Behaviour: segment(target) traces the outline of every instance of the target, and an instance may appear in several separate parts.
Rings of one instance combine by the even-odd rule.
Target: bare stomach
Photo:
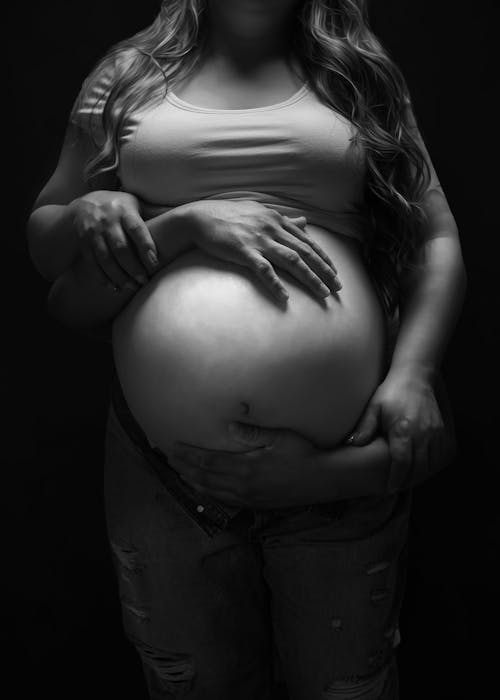
[[[228,422],[237,420],[268,427],[280,427],[294,429],[321,447],[337,445],[351,430],[383,375],[385,334],[383,312],[355,241],[313,225],[306,228],[330,256],[337,268],[343,289],[321,301],[291,276],[276,267],[291,296],[284,307],[276,303],[255,277],[242,266],[218,260],[197,250],[183,255],[160,271],[133,299],[113,322],[113,352],[119,378],[130,410],[153,445],[166,452],[175,440],[215,449],[241,451],[242,447],[234,442],[227,430]]]

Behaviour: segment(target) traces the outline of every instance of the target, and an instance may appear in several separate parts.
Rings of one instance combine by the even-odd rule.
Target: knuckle
[[[123,212],[125,209],[124,202],[117,196],[112,198],[109,202],[109,209],[114,212]]]
[[[144,229],[144,225],[140,221],[135,218],[128,216],[130,217],[124,217],[123,220],[127,228],[127,230],[136,235],[145,235],[146,231]]]
[[[272,221],[267,220],[265,221],[264,221],[260,229],[260,233],[262,234],[266,234],[274,238],[275,233],[276,229],[276,224]]]
[[[114,252],[120,254],[124,253],[127,249],[127,245],[125,241],[121,238],[111,237],[109,241],[109,244],[112,248]]]
[[[91,236],[97,232],[97,227],[95,222],[83,221],[77,226],[82,235],[87,236]]]
[[[251,244],[253,248],[261,248],[265,245],[266,241],[266,237],[261,230],[253,232],[253,239]],[[235,240],[235,246],[242,242],[238,239]]]
[[[287,217],[286,217],[276,210],[274,209],[268,209],[271,218],[280,223],[284,221]]]
[[[134,220],[125,220],[124,222],[128,231],[133,234],[136,235],[140,235],[143,233],[143,229],[140,223]]]
[[[259,260],[254,263],[256,271],[259,273],[263,275],[268,275],[271,270],[271,265],[264,260]]]
[[[394,432],[399,436],[403,438],[409,437],[411,430],[413,426],[413,423],[411,419],[407,417],[402,417],[395,422],[394,427]]]
[[[291,264],[295,265],[299,263],[300,261],[300,255],[294,250],[289,250],[284,253],[284,258]]]

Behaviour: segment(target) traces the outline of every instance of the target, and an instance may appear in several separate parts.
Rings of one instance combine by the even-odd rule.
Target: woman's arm
[[[89,192],[89,187],[83,176],[85,164],[92,151],[92,146],[88,135],[82,130],[70,123],[67,127],[56,168],[34,202],[26,227],[28,246],[31,258],[38,272],[48,281],[53,281],[74,262],[78,252],[78,240],[76,228],[72,225],[74,215],[72,202]],[[99,189],[112,189],[114,181],[112,177],[100,176]]]
[[[445,427],[441,408],[436,398],[436,383],[439,378],[439,368],[462,307],[466,286],[466,273],[462,255],[457,226],[424,143],[419,132],[413,114],[410,110],[410,120],[431,173],[431,181],[422,203],[427,216],[423,232],[423,242],[417,257],[415,269],[402,280],[403,293],[400,305],[398,334],[394,341],[390,366],[386,376],[372,396],[348,441],[357,446],[367,445],[378,433],[386,437],[390,448],[394,474],[399,468],[402,478],[413,469],[424,470],[443,437]]]
[[[415,118],[410,108],[410,120],[415,134],[430,170],[431,182],[422,202],[426,215],[426,222],[423,226],[423,244],[419,252],[416,269],[402,280],[403,296],[400,306],[400,324],[389,373],[409,373],[433,382],[460,313],[466,291],[467,279],[456,222],[450,208],[425,145],[417,127]]]
[[[48,313],[66,325],[78,330],[91,329],[95,332],[107,334],[107,326],[112,320],[137,292],[138,285],[114,291],[103,284],[95,264],[84,256],[80,256],[73,265],[54,281],[48,296]],[[164,266],[189,249],[194,248],[187,223],[190,210],[189,205],[181,205],[146,222],[159,254],[159,269]]]
[[[444,427],[426,462],[418,461],[410,471],[399,470],[393,462],[388,441],[382,436],[378,436],[367,445],[359,447],[343,445],[324,450],[317,447],[297,432],[291,430],[265,428],[240,422],[234,422],[228,425],[232,439],[241,445],[242,452],[227,452],[200,448],[184,443],[175,443],[167,455],[169,462],[187,482],[202,492],[233,505],[257,508],[276,508],[366,497],[382,497],[423,483],[451,463],[456,457],[455,431],[452,411],[444,383],[439,376],[436,381],[436,394],[443,420]]]
[[[456,224],[447,204],[444,194],[439,190],[432,190],[426,194],[424,205],[428,218],[425,243],[422,249],[418,269],[404,280],[405,291],[400,307],[400,326],[392,357],[390,374],[403,372],[421,376],[430,381],[434,379],[459,316],[465,295],[467,281]]]
[[[342,446],[316,453],[313,460],[315,467],[313,471],[315,481],[314,488],[320,500],[338,500],[368,496],[384,496],[403,489],[414,487],[423,483],[452,463],[456,456],[457,447],[454,420],[449,398],[442,378],[438,375],[435,379],[435,392],[443,422],[443,430],[427,461],[415,462],[412,470],[401,470],[392,458],[389,442],[382,436],[377,436],[372,442],[360,447]]]
[[[201,492],[232,505],[255,508],[280,508],[366,497],[383,497],[420,484],[448,465],[455,457],[454,430],[446,430],[446,438],[425,469],[418,469],[410,474],[394,471],[388,442],[381,435],[363,447],[339,446],[329,450],[320,450],[294,431],[263,428],[236,422],[230,434],[248,449],[244,452],[231,453],[200,448],[183,443],[175,443],[167,455],[169,462],[185,481]]]

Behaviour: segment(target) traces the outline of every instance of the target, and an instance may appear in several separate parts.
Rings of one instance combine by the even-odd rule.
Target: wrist
[[[171,212],[175,214],[179,227],[181,225],[194,243],[196,235],[200,229],[201,223],[201,218],[203,215],[203,211],[206,211],[206,202],[203,200],[197,200],[183,204],[177,207]]]
[[[432,384],[435,380],[439,369],[435,364],[412,360],[406,360],[402,361],[393,359],[388,372],[386,379],[392,379],[394,378],[419,381]]]
[[[194,248],[193,223],[191,208],[187,204],[178,206],[160,214],[153,218],[146,221],[147,226],[155,243],[159,257],[160,264],[162,266],[167,264],[180,255]]]

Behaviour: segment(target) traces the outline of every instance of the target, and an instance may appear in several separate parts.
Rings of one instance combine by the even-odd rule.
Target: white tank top
[[[170,88],[161,104],[127,115],[120,137],[120,161],[117,173],[123,189],[140,197],[144,203],[143,217],[147,219],[176,206],[202,199],[253,199],[288,216],[306,216],[308,223],[364,241],[370,230],[363,208],[365,165],[363,151],[351,141],[356,131],[351,122],[322,102],[306,83],[290,97],[274,105],[241,109],[220,109],[194,105],[181,99]],[[91,92],[82,88],[71,112],[70,121],[88,130],[91,122],[94,133],[101,133],[101,114],[112,80],[112,73],[104,73]]]

